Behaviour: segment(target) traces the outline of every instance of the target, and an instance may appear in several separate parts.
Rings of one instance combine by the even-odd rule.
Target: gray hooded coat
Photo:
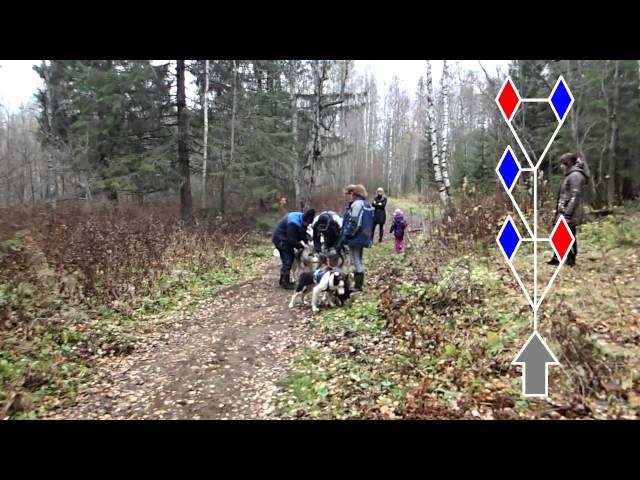
[[[584,219],[584,206],[585,188],[589,181],[589,175],[583,163],[579,162],[572,166],[562,182],[559,193],[558,198],[556,214],[556,218],[560,215],[564,215],[566,220],[570,225],[577,226],[583,223]]]

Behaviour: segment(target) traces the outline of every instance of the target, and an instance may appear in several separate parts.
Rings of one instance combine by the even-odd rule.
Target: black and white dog
[[[339,269],[334,268],[326,271],[304,272],[299,276],[294,293],[289,304],[289,308],[294,308],[299,297],[304,305],[304,295],[312,285],[312,309],[313,313],[318,313],[320,304],[331,307],[343,306],[350,297],[349,280],[349,276]]]

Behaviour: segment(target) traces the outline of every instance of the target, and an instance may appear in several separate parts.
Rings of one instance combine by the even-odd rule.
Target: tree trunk
[[[393,167],[394,143],[394,132],[393,130],[394,126],[392,121],[389,127],[389,145],[388,152],[387,167],[386,188],[389,195],[392,195],[392,183]]]
[[[219,210],[222,215],[226,214],[225,213],[226,205],[225,191],[226,169],[223,169],[220,180],[220,205]]]
[[[619,97],[619,84],[618,79],[619,65],[619,61],[615,61],[613,76],[613,93],[610,97],[608,93],[608,87],[605,83],[605,79],[608,74],[610,61],[607,61],[601,81],[601,87],[607,110],[609,138],[604,137],[605,143],[600,160],[599,173],[601,179],[604,173],[603,158],[606,150],[606,159],[607,163],[606,168],[607,173],[604,175],[605,181],[607,206],[612,207],[615,202],[616,153],[618,136],[618,127],[616,115]]]
[[[373,98],[373,90],[370,88],[368,94],[369,105],[367,110],[368,116],[368,123],[367,132],[368,130],[367,140],[368,164],[367,169],[373,177],[374,171],[375,146],[377,122],[376,123],[377,114],[376,109],[378,100]],[[372,85],[371,79],[369,83],[370,87]],[[376,94],[377,96],[377,89]]]
[[[56,193],[55,180],[55,172],[53,155],[51,151],[52,147],[51,145],[48,145],[49,150],[47,158],[47,192],[48,204],[50,208],[55,209],[57,205]]]
[[[606,135],[602,135],[603,146],[600,150],[600,155],[598,165],[596,188],[598,195],[597,202],[597,207],[599,207],[606,203],[606,196],[604,191],[603,182],[604,178],[605,180],[604,167],[604,158],[607,151],[607,139]]]
[[[233,89],[232,108],[231,131],[231,136],[230,143],[231,141],[230,152],[230,163],[232,169],[233,167],[234,157],[235,135],[235,128],[236,106],[237,82],[237,65],[236,60],[233,60]]]
[[[430,61],[427,59],[427,111],[429,130],[429,134],[431,145],[433,166],[435,179],[445,214],[445,218],[449,216],[449,197],[443,178],[440,162],[439,151],[437,143],[437,138],[435,112],[433,97],[432,74]]]
[[[28,153],[26,147],[23,153],[24,165],[28,165],[29,171],[30,188],[32,205],[35,205],[35,189],[34,185],[33,164],[34,163],[31,158],[30,159]]]
[[[192,201],[190,182],[189,146],[188,145],[189,138],[188,125],[188,113],[186,107],[185,80],[185,60],[177,60],[177,66],[176,70],[177,78],[177,103],[178,125],[178,165],[181,178],[180,191],[180,205],[181,217],[184,224],[193,224]]]
[[[387,109],[389,101],[389,98],[385,82],[385,87],[383,91],[384,99],[383,107],[382,124],[382,147],[383,145],[381,168],[382,177],[381,179],[385,184],[384,186],[387,190],[387,195],[390,195],[386,182],[387,174],[387,166],[389,147],[389,124],[387,114]]]
[[[365,169],[370,175],[371,171],[369,168],[369,123],[369,118],[370,98],[367,98],[367,102],[364,109],[363,114],[364,153],[364,165]],[[366,88],[368,91],[368,79],[366,80],[367,84]]]
[[[223,159],[220,194],[220,212],[224,215],[226,207],[225,188],[226,181],[227,165],[232,169],[233,168],[235,137],[235,126],[236,104],[236,91],[237,85],[236,78],[237,80],[236,69],[236,60],[233,60],[233,75],[232,98],[232,113],[230,129],[230,145],[229,162],[226,166]],[[224,149],[221,152],[221,158],[224,159]],[[267,89],[269,84],[266,81]]]
[[[47,197],[49,208],[56,209],[56,193],[55,184],[56,180],[55,175],[54,161],[52,152],[54,135],[52,119],[53,115],[53,103],[52,86],[49,68],[44,66],[44,72],[46,72],[46,81],[47,111],[48,135],[49,139],[47,157]]]
[[[292,126],[294,142],[292,147],[294,155],[294,170],[293,175],[295,199],[293,204],[298,205],[302,203],[301,194],[301,189],[300,178],[301,180],[300,164],[298,144],[299,140],[298,133],[298,103],[296,94],[293,92],[292,108],[293,112]]]
[[[613,92],[612,105],[610,115],[610,131],[611,133],[608,151],[608,173],[607,202],[609,207],[612,207],[616,201],[616,163],[617,157],[616,153],[619,135],[617,117],[617,110],[619,99],[619,60],[616,60],[615,63],[613,80],[614,84]]]
[[[570,127],[572,141],[576,147],[576,152],[579,156],[582,152],[580,150],[580,143],[579,120],[578,115],[579,111],[577,107],[579,105],[573,105],[577,108],[572,108],[569,115]],[[576,64],[575,70],[572,66],[573,64],[571,60],[567,60],[567,82],[572,85],[577,76],[577,73],[579,68],[579,64]]]
[[[322,66],[320,66],[321,61],[313,61],[314,69],[315,99],[313,124],[311,130],[311,135],[307,146],[305,158],[306,158],[306,163],[303,168],[303,173],[305,180],[303,184],[304,191],[302,193],[301,208],[303,209],[307,206],[309,198],[312,195],[315,184],[315,170],[321,153],[320,138],[321,105],[326,66],[322,60]]]
[[[482,117],[481,124],[481,130],[480,134],[481,138],[480,147],[481,145],[480,152],[480,170],[479,174],[480,178],[480,182],[484,180],[485,167],[486,163],[486,149],[487,131],[487,127],[488,117]]]
[[[448,170],[448,148],[449,114],[449,90],[447,65],[446,60],[444,60],[443,67],[442,83],[443,103],[443,124],[441,168],[442,172],[443,182],[446,189],[449,202],[451,202],[450,193],[450,184]]]
[[[202,100],[204,119],[203,144],[203,156],[202,179],[202,208],[206,209],[206,184],[207,166],[208,132],[208,105],[209,75],[208,68],[209,70],[209,61],[205,59],[204,75],[205,79]]]

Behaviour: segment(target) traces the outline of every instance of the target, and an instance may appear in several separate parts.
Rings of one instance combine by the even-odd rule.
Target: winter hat
[[[315,216],[315,210],[313,209],[308,209],[303,215],[303,222],[311,223],[313,220]]]
[[[560,158],[560,162],[561,164],[565,164],[566,166],[571,167],[576,164],[578,160],[578,156],[574,153],[566,153]]]
[[[394,216],[403,216],[403,213],[401,209],[395,209],[394,212]]]

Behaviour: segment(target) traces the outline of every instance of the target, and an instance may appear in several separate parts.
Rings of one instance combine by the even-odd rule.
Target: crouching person
[[[293,263],[295,254],[294,249],[302,247],[303,244],[310,241],[307,232],[307,228],[313,221],[315,214],[315,210],[309,209],[304,214],[301,212],[292,212],[286,215],[280,220],[275,229],[272,236],[272,240],[279,253],[282,264],[279,283],[280,287],[291,290],[295,287],[290,278],[290,273]]]
[[[320,253],[322,250],[327,251],[334,249],[339,239],[342,226],[342,220],[339,215],[332,211],[323,211],[317,218],[312,225],[313,239],[314,246],[316,253]]]

